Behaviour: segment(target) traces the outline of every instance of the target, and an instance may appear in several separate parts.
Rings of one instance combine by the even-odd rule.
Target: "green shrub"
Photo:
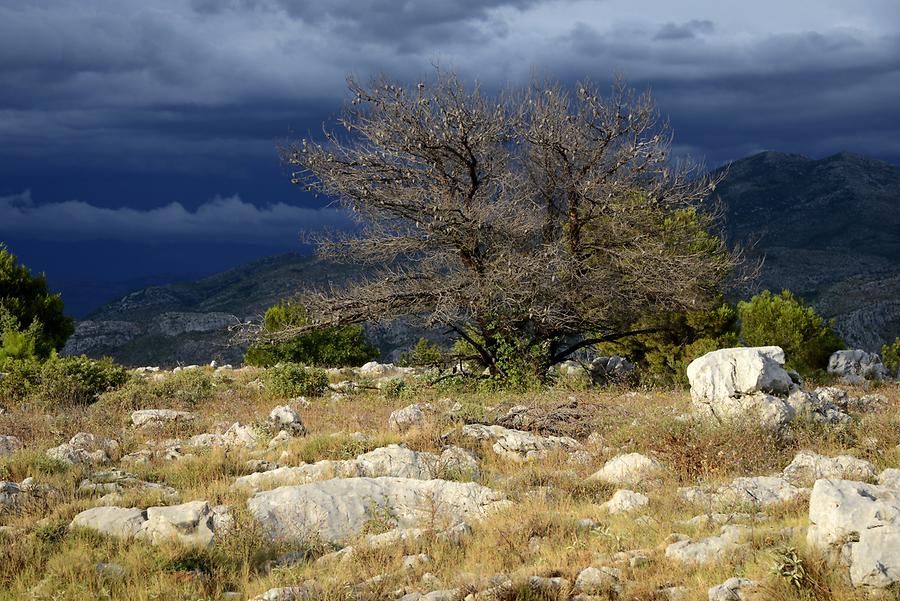
[[[399,378],[393,378],[381,384],[380,391],[387,399],[397,399],[401,397],[407,388],[406,382]]]
[[[193,369],[189,370],[182,370],[169,376],[162,380],[153,382],[150,387],[150,395],[162,400],[171,399],[178,405],[184,407],[192,407],[212,398],[214,391],[214,384],[211,375],[202,369]]]
[[[889,371],[892,377],[900,377],[900,337],[898,337],[891,345],[884,344],[881,351],[882,361]]]
[[[750,346],[780,346],[785,352],[787,366],[805,374],[811,374],[826,367],[828,359],[833,352],[844,347],[843,343],[831,330],[832,322],[825,320],[788,290],[783,290],[779,295],[766,290],[745,302],[738,303],[738,315],[740,322],[740,336],[743,342]]]
[[[397,363],[400,367],[443,367],[447,365],[449,361],[448,355],[438,344],[431,341],[424,337],[421,337],[414,347],[408,351],[403,353]]]
[[[109,358],[95,360],[82,355],[77,357],[52,358],[42,365],[38,382],[30,388],[27,399],[47,408],[91,405],[102,393],[124,385],[128,378],[127,370]]]
[[[299,396],[322,396],[328,385],[328,378],[326,372],[321,369],[308,367],[295,363],[282,363],[267,369],[261,376],[261,380],[269,394],[279,398],[289,398]]]
[[[8,359],[0,366],[0,370],[5,374],[0,380],[0,403],[16,404],[24,400],[31,389],[40,381],[41,367],[40,363],[33,359]]]
[[[686,368],[690,362],[708,352],[737,345],[737,313],[734,307],[721,301],[714,309],[671,313],[641,319],[630,327],[631,331],[656,330],[601,345],[599,350],[604,354],[625,356],[639,367],[639,374],[645,383],[666,385],[673,384],[687,385]]]
[[[267,367],[286,362],[328,367],[359,366],[377,357],[379,353],[378,349],[367,341],[362,326],[356,325],[331,327],[302,334],[284,342],[259,344],[249,347],[244,356],[244,364]],[[264,325],[267,332],[276,333],[290,327],[304,325],[308,323],[305,309],[300,305],[280,304],[267,309]]]

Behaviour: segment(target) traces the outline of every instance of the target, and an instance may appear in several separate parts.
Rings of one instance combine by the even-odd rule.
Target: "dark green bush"
[[[126,369],[107,358],[97,360],[82,356],[61,358],[53,357],[41,366],[39,380],[28,389],[27,399],[47,408],[91,405],[103,393],[123,385],[128,380],[128,374]]]
[[[267,369],[261,376],[261,380],[269,394],[279,398],[289,398],[299,396],[322,396],[328,385],[328,378],[325,370],[309,367],[295,363],[282,363]]]
[[[366,340],[364,329],[358,325],[331,327],[302,334],[284,342],[258,344],[250,347],[245,353],[244,364],[267,367],[280,363],[287,362],[327,367],[359,366],[379,356],[379,350]],[[280,304],[267,309],[264,325],[267,332],[275,333],[290,327],[308,324],[306,313],[301,305]]]
[[[184,407],[192,407],[211,398],[214,392],[214,385],[211,375],[202,369],[192,369],[190,370],[183,370],[173,374],[162,380],[153,382],[150,387],[150,394],[159,399],[171,399],[178,405]]]
[[[831,331],[832,322],[827,321],[788,290],[784,290],[779,294],[765,291],[744,302],[738,304],[738,315],[740,322],[740,337],[747,346],[780,346],[785,352],[787,366],[803,374],[811,374],[826,368],[829,357],[835,351],[844,347],[843,342]]]
[[[686,373],[687,365],[696,358],[708,352],[737,345],[738,339],[736,322],[738,314],[732,305],[723,302],[714,309],[672,313],[642,319],[631,325],[631,331],[656,330],[601,345],[599,350],[604,354],[624,356],[638,366],[641,379],[646,383],[659,384],[687,384]]]
[[[891,344],[884,344],[881,351],[882,361],[889,371],[892,377],[900,377],[900,336]]]
[[[40,381],[41,365],[36,359],[8,359],[0,365],[0,370],[5,374],[0,380],[0,403],[16,404],[22,401],[33,387]]]
[[[27,267],[18,263],[18,259],[8,251],[4,245],[0,242],[0,335],[13,331],[27,334],[34,344],[32,351],[42,358],[49,357],[52,352],[61,349],[70,335],[74,332],[73,320],[63,314],[63,303],[59,294],[55,294],[50,291],[46,278],[43,274],[33,276]],[[12,340],[2,340],[3,347]]]

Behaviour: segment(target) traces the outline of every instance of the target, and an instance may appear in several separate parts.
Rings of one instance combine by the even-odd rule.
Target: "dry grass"
[[[761,599],[854,601],[863,598],[817,558],[806,554],[803,535],[781,529],[805,526],[807,506],[801,502],[768,510],[769,520],[755,525],[751,545],[743,552],[700,568],[682,567],[665,559],[666,538],[675,531],[695,537],[716,534],[717,526],[688,529],[678,524],[702,512],[679,501],[673,492],[679,485],[724,483],[737,476],[779,472],[801,448],[828,454],[847,452],[872,461],[878,469],[900,466],[900,386],[881,388],[891,405],[883,412],[861,416],[845,430],[812,427],[796,429],[791,437],[680,422],[676,417],[688,409],[688,394],[682,391],[574,391],[561,389],[526,395],[455,394],[469,416],[492,417],[519,403],[532,408],[534,430],[580,436],[596,432],[588,449],[595,459],[586,465],[570,464],[562,454],[522,465],[497,457],[487,445],[465,444],[481,457],[481,483],[505,491],[516,506],[474,526],[474,535],[458,545],[433,539],[355,554],[347,561],[323,566],[314,559],[328,550],[318,545],[295,546],[269,544],[243,507],[248,494],[229,488],[235,477],[248,473],[244,463],[253,457],[293,465],[325,459],[348,459],[388,443],[401,442],[416,450],[440,451],[456,422],[444,418],[404,437],[387,431],[389,412],[412,402],[436,402],[446,395],[425,388],[395,400],[368,390],[340,400],[315,399],[300,415],[311,434],[274,450],[208,450],[191,459],[122,466],[142,478],[176,487],[182,501],[202,499],[235,507],[236,531],[208,551],[116,540],[65,527],[76,513],[96,504],[96,497],[78,492],[84,470],[48,460],[42,452],[83,430],[119,440],[122,454],[142,448],[147,441],[224,429],[233,422],[262,423],[271,408],[285,400],[267,398],[252,385],[253,371],[218,380],[212,397],[190,407],[201,419],[159,431],[135,430],[128,423],[129,410],[143,404],[140,398],[108,398],[90,407],[50,416],[17,409],[0,416],[0,433],[18,436],[27,448],[0,460],[0,478],[17,481],[31,476],[56,492],[18,512],[0,516],[0,599],[68,600],[85,599],[174,600],[221,599],[227,590],[248,598],[270,588],[316,580],[324,599],[385,598],[398,589],[423,590],[421,575],[431,573],[441,587],[471,590],[475,583],[503,574],[512,578],[513,585],[498,591],[498,599],[557,599],[568,594],[534,590],[528,585],[527,576],[561,576],[573,583],[579,571],[589,565],[618,567],[628,585],[609,599],[643,601],[661,599],[660,587],[686,586],[689,599],[706,599],[706,589],[736,575],[762,582]],[[650,498],[647,523],[605,514],[598,506],[614,492],[614,487],[586,479],[612,455],[633,450],[654,456],[668,467],[661,480],[642,489]],[[779,561],[778,549],[793,547],[806,575],[800,586],[772,571]],[[427,552],[432,562],[412,570],[401,570],[402,555]],[[634,567],[619,553],[638,550],[649,559],[646,565]],[[126,492],[125,504],[144,507],[160,500]],[[308,559],[280,566],[272,560],[292,550]],[[124,569],[118,576],[97,570],[97,563],[116,563]],[[596,521],[595,529],[578,527],[584,517]],[[349,436],[355,431],[367,434],[366,442]]]

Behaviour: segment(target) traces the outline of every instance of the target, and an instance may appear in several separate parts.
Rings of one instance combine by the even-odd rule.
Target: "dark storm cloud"
[[[894,0],[820,1],[813,12],[803,0],[761,0],[753,5],[694,0],[688,2],[604,0],[329,0],[160,0],[150,3],[92,0],[76,3],[60,0],[0,0],[0,179],[21,173],[35,174],[35,183],[0,191],[8,195],[29,187],[43,200],[40,175],[57,169],[207,174],[212,181],[223,174],[256,173],[254,164],[276,164],[275,145],[290,135],[311,133],[339,110],[348,72],[364,78],[381,71],[402,81],[425,76],[436,62],[495,88],[528,80],[533,70],[570,82],[586,76],[603,82],[618,70],[637,86],[652,86],[662,112],[670,117],[679,147],[715,164],[766,148],[821,155],[847,149],[900,161],[900,109],[895,99],[900,88],[900,4]],[[224,187],[184,203],[189,214],[216,193],[229,197],[235,188]],[[157,198],[154,206],[169,207],[179,195]],[[36,218],[34,206],[15,219]],[[102,202],[78,207],[87,213]]]

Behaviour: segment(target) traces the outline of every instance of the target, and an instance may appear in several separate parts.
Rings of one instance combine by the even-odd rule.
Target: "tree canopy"
[[[48,357],[52,351],[61,349],[74,330],[73,319],[65,316],[62,299],[58,293],[51,292],[44,274],[34,275],[0,242],[0,333],[3,337],[3,347],[10,355],[35,353],[38,357]]]
[[[324,140],[303,139],[282,149],[283,159],[293,167],[293,181],[340,204],[360,220],[360,231],[320,240],[319,251],[325,257],[372,265],[371,276],[339,290],[323,291],[304,300],[311,321],[299,330],[414,315],[427,326],[442,326],[467,342],[492,374],[503,374],[502,356],[511,346],[532,359],[537,372],[591,343],[621,338],[643,314],[706,308],[715,299],[737,258],[718,237],[707,233],[713,222],[703,203],[717,184],[692,163],[671,160],[671,131],[659,116],[648,93],[637,93],[618,80],[606,97],[591,83],[578,83],[573,90],[541,80],[496,96],[487,94],[477,85],[468,89],[455,74],[438,72],[433,79],[406,87],[379,77],[367,86],[350,79],[351,100],[339,120],[340,129],[327,132]]]

